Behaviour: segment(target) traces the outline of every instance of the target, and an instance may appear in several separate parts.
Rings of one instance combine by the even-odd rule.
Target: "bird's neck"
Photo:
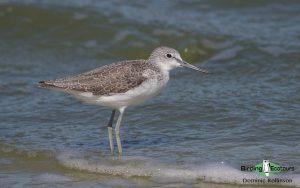
[[[168,77],[169,76],[169,72],[176,67],[172,66],[171,66],[165,63],[158,61],[156,61],[152,64],[156,64],[155,65],[163,75]]]

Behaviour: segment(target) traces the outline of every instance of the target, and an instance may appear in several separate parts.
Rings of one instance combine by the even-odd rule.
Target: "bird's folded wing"
[[[145,66],[141,66],[142,61],[134,61],[130,62],[126,61],[125,62],[121,62],[107,65],[81,74],[61,79],[45,81],[40,82],[40,85],[46,87],[54,87],[63,89],[68,90],[82,91],[87,92],[91,92],[95,95],[110,95],[118,93],[124,93],[132,88],[139,86],[143,82],[148,78],[143,76],[143,69],[145,69]]]

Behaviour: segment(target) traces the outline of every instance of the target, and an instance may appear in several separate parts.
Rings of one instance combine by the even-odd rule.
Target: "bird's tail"
[[[55,87],[53,83],[54,82],[50,80],[48,81],[39,81],[38,86],[39,87],[44,88]]]

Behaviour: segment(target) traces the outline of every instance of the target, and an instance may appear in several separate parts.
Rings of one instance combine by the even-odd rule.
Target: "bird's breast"
[[[144,84],[147,88],[148,89],[148,93],[152,93],[156,94],[160,92],[166,85],[169,79],[169,73],[167,72],[158,71],[154,71],[150,69],[145,71],[144,70],[143,77],[144,75],[147,79],[142,85]]]
[[[99,97],[97,101],[103,105],[106,106],[112,107],[117,109],[121,107],[135,105],[139,104],[159,94],[161,91],[166,85],[169,79],[168,75],[161,74],[157,74],[153,75],[150,70],[144,74],[148,74],[147,78],[143,83],[136,87],[127,91],[127,92],[110,96],[103,96]]]

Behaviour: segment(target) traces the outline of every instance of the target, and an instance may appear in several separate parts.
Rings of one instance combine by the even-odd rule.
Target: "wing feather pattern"
[[[147,78],[143,76],[143,71],[147,69],[153,69],[154,67],[149,63],[145,60],[135,60],[133,61],[124,61],[111,64],[98,68],[92,70],[81,74],[60,79],[44,81],[39,82],[41,87],[50,87],[59,88],[67,90],[74,90],[78,91],[91,92],[95,95],[110,95],[118,93],[124,93],[133,88],[138,86],[146,80]]]

